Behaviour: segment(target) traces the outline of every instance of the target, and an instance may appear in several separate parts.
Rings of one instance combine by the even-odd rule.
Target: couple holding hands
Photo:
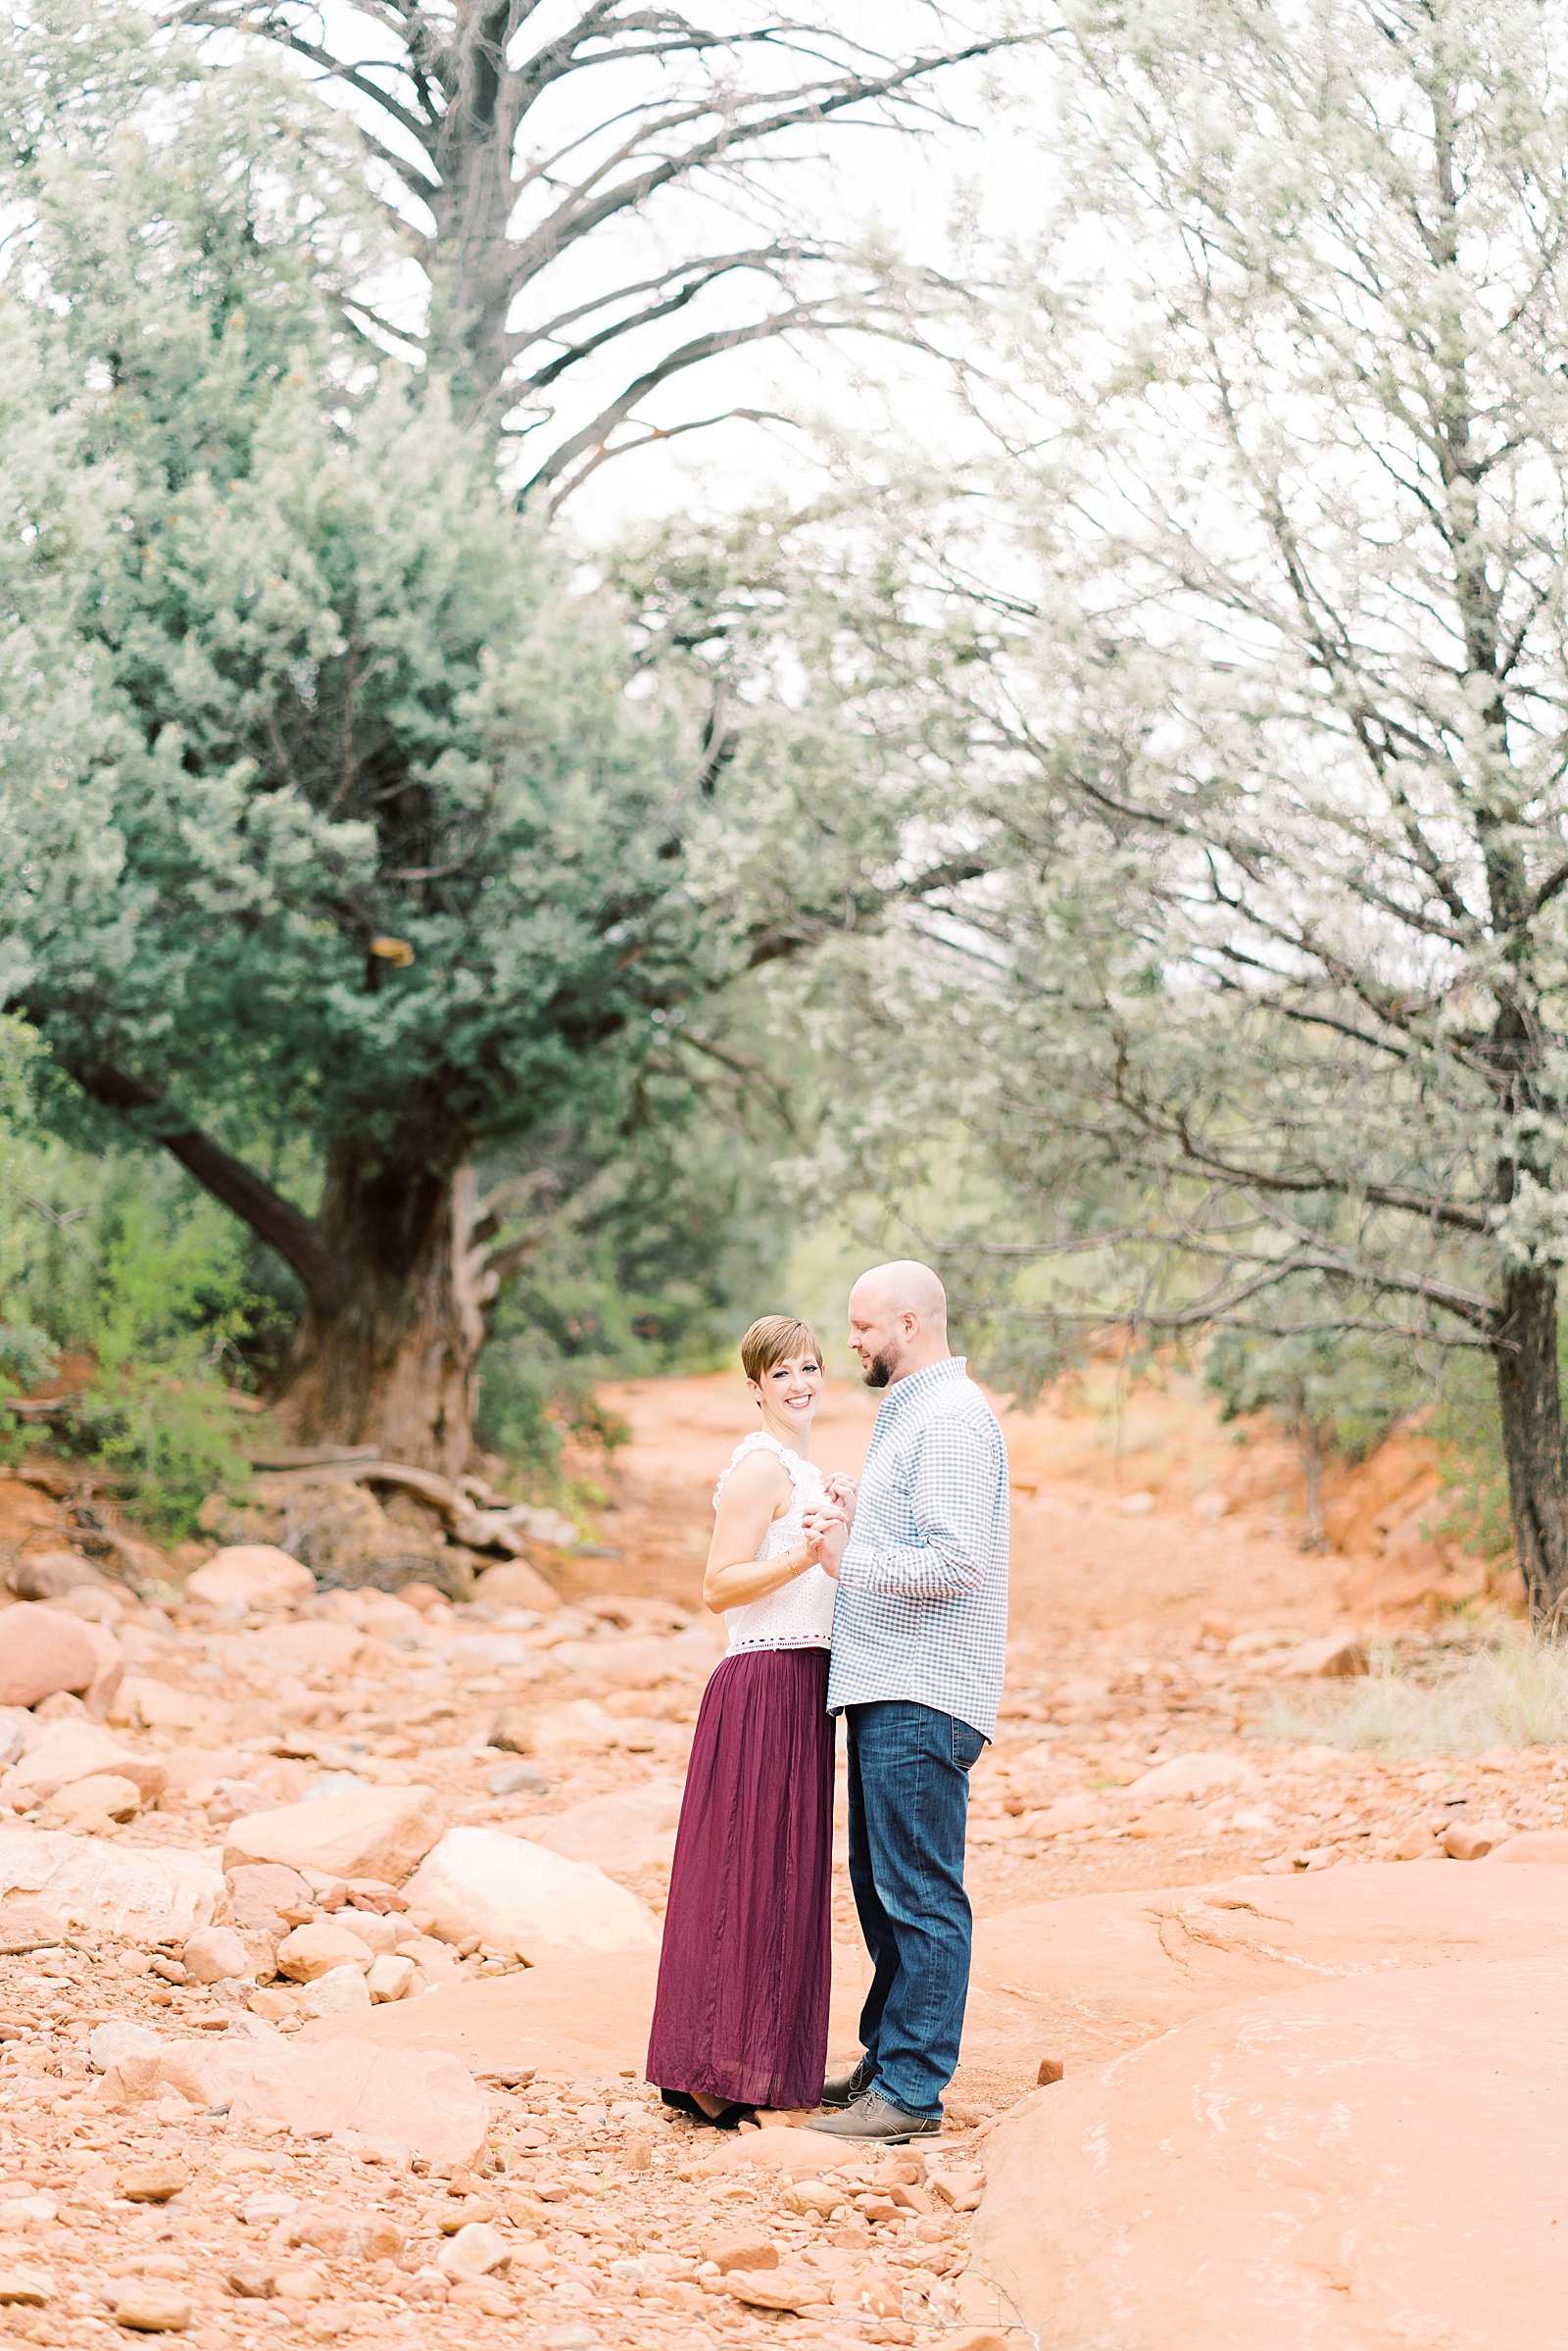
[[[808,1325],[780,1315],[755,1322],[742,1343],[743,1369],[761,1419],[720,1477],[703,1596],[727,1621],[729,1651],[709,1682],[696,1726],[672,1871],[647,2073],[672,2108],[726,2129],[760,2109],[825,2108],[809,2126],[837,2136],[890,2144],[941,2131],[943,2092],[956,2065],[969,1973],[970,1912],[962,1882],[969,1770],[993,1732],[1004,1668],[1009,1480],[1003,1435],[985,1396],[948,1347],[945,1291],[930,1267],[905,1260],[866,1272],[849,1297],[850,1341],[869,1388],[885,1391],[860,1481],[823,1475],[810,1459],[811,1426],[825,1380],[818,1346]],[[828,2023],[835,1716],[847,1719],[850,1880],[874,1973],[858,2025],[863,2055],[848,2077],[824,2082]]]

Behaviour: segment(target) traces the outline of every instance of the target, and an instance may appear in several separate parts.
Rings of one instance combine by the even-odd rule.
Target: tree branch
[[[315,1305],[329,1314],[342,1302],[347,1268],[317,1227],[253,1169],[194,1125],[168,1132],[153,1129],[157,1140],[178,1159],[201,1186],[243,1220],[261,1238],[280,1253],[297,1274]],[[90,1099],[123,1115],[169,1109],[162,1097],[140,1081],[106,1063],[75,1074]]]

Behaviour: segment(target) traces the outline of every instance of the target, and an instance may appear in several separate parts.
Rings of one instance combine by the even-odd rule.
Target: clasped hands
[[[837,1582],[843,1555],[853,1525],[858,1494],[857,1481],[836,1473],[824,1480],[825,1500],[805,1510],[803,1524],[808,1564],[819,1566]]]

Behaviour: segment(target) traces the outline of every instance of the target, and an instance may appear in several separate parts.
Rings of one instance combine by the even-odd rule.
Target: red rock
[[[63,1549],[24,1553],[15,1564],[4,1581],[18,1599],[28,1601],[45,1601],[90,1586],[106,1592],[112,1588],[81,1553]]]
[[[295,1929],[279,1943],[276,1953],[277,1972],[296,1983],[309,1984],[345,1965],[357,1968],[363,1974],[369,1970],[375,1955],[368,1943],[346,1927],[337,1923],[320,1923]]]
[[[1255,1787],[1260,1782],[1256,1767],[1243,1758],[1219,1751],[1187,1753],[1152,1767],[1130,1785],[1128,1796],[1140,1803],[1176,1798],[1192,1798],[1228,1789]]]
[[[0,1706],[31,1707],[57,1691],[81,1693],[89,1690],[100,1670],[99,1658],[87,1626],[75,1618],[40,1604],[24,1602],[0,1611]]]
[[[34,1897],[66,1921],[78,1920],[96,1933],[123,1935],[152,1943],[168,1935],[182,1940],[199,1927],[211,1924],[226,1899],[223,1880],[197,1853],[159,1847],[132,1847],[68,1834],[14,1829],[0,1836],[0,1902],[13,1891]]]
[[[1568,1872],[1488,1868],[1476,1878],[1454,1868],[1421,1869],[1390,1861],[1270,1877],[1245,1876],[1199,1887],[1086,1894],[996,1912],[975,1922],[973,1972],[962,2044],[966,2064],[1032,2079],[1042,2045],[1055,2045],[1070,2062],[1110,2057],[1202,2011],[1298,1984],[1305,1968],[1320,1975],[1421,1967],[1466,1955],[1482,1960],[1549,1954],[1568,1947]]]
[[[260,1929],[280,1937],[289,1930],[281,1912],[291,1908],[312,1909],[314,1900],[307,1883],[295,1870],[276,1864],[260,1863],[236,1866],[227,1872],[234,1922],[241,1929]]]
[[[1369,1662],[1365,1645],[1355,1636],[1341,1633],[1310,1641],[1290,1651],[1281,1661],[1276,1670],[1283,1677],[1321,1678],[1360,1678],[1368,1674]]]
[[[628,1872],[671,1859],[683,1792],[679,1783],[659,1779],[634,1789],[591,1798],[568,1807],[536,1833],[535,1842],[570,1858],[590,1862],[609,1873]]]
[[[164,2203],[179,2193],[189,2184],[190,2173],[185,2164],[177,2159],[162,2159],[130,2167],[116,2176],[116,2193],[126,2200],[142,2203]]]
[[[237,1933],[229,1927],[214,1927],[199,1931],[184,1943],[181,1955],[189,1980],[204,1984],[241,1978],[248,1973],[245,1949]]]
[[[831,2297],[828,2281],[800,2271],[775,2270],[765,2275],[753,2271],[735,2271],[727,2277],[728,2291],[734,2299],[749,2308],[799,2314],[825,2305]]]
[[[384,1652],[374,1639],[350,1624],[318,1621],[275,1623],[254,1637],[269,1658],[296,1672],[351,1673]]]
[[[472,2163],[484,2147],[490,2110],[466,2068],[451,2056],[415,2049],[377,2048],[364,2039],[335,2035],[304,2043],[270,2035],[263,2040],[223,2039],[167,2042],[157,2057],[138,2053],[122,2060],[104,2078],[105,2102],[142,2104],[172,2092],[202,2109],[226,2106],[231,2126],[282,2116],[305,2136],[354,2131],[366,2138],[401,2142],[435,2166]]]
[[[540,1573],[525,1561],[514,1560],[486,1569],[477,1579],[474,1590],[475,1601],[504,1609],[535,1610],[545,1613],[556,1611],[562,1606],[560,1597]]]
[[[1512,1834],[1506,1822],[1494,1820],[1454,1822],[1446,1832],[1442,1841],[1445,1849],[1450,1858],[1465,1861],[1481,1860],[1491,1854],[1495,1847],[1507,1841]]]
[[[365,1787],[249,1816],[232,1823],[224,1835],[223,1867],[230,1872],[248,1863],[269,1862],[338,1878],[373,1878],[399,1883],[439,1840],[445,1829],[445,1818],[431,1788],[416,1786],[404,1788]]]
[[[529,1956],[555,1947],[604,1951],[658,1946],[659,1928],[646,1904],[596,1868],[494,1830],[461,1827],[447,1832],[405,1888],[412,1909],[428,1911],[436,1921],[436,1932],[450,1939],[472,1933],[497,1949],[516,1949]]]
[[[722,2274],[737,2270],[768,2270],[777,2268],[779,2256],[771,2240],[760,2236],[728,2234],[716,2237],[704,2244],[703,2258],[715,2263]]]
[[[1557,2342],[1568,2280],[1568,2245],[1541,2206],[1542,2182],[1555,2178],[1568,2086],[1568,2046],[1554,2028],[1568,1998],[1568,1962],[1544,1959],[1446,1964],[1307,1985],[1194,2019],[1089,2076],[1030,2096],[988,2138],[988,2181],[967,2286],[990,2284],[1043,2342],[1134,2342],[1147,2351],[1363,2351],[1374,2342],[1448,2341],[1493,2351]],[[1413,1891],[1437,1875],[1397,1871]],[[1457,1876],[1467,1888],[1503,1872]]]
[[[310,1570],[285,1551],[268,1544],[246,1544],[223,1547],[186,1580],[186,1596],[212,1608],[239,1607],[248,1611],[296,1606],[313,1596],[317,1586]]]
[[[1568,1830],[1559,1829],[1520,1832],[1498,1841],[1487,1858],[1494,1862],[1553,1865],[1568,1864]]]
[[[91,1724],[68,1722],[51,1725],[39,1735],[13,1769],[13,1778],[45,1801],[61,1788],[95,1775],[111,1773],[132,1781],[144,1802],[151,1802],[164,1790],[170,1775],[164,1759],[134,1750],[109,1731]]]

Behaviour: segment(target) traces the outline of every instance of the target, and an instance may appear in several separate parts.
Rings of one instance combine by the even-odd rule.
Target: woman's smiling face
[[[808,1429],[824,1385],[824,1372],[814,1353],[807,1352],[785,1357],[762,1372],[760,1380],[747,1382],[752,1393],[764,1408],[787,1425]]]

